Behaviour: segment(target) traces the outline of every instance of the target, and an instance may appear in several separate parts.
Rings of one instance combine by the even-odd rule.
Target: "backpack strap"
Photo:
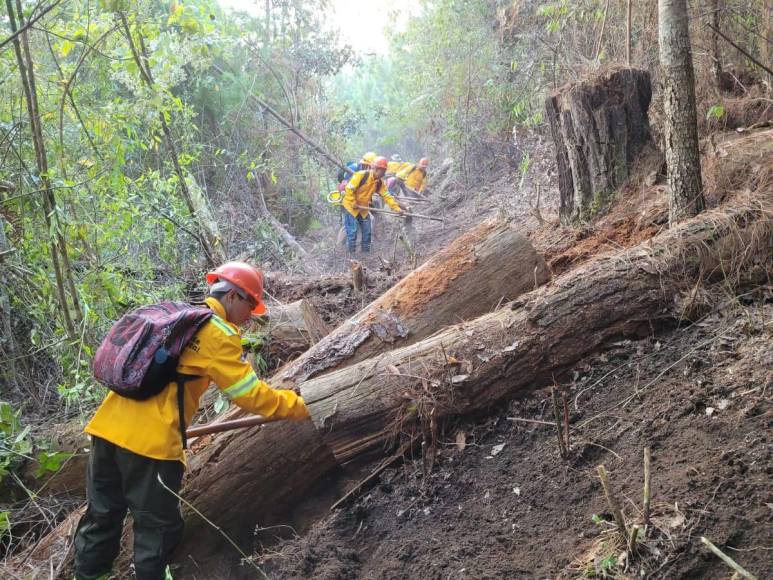
[[[179,418],[179,426],[182,444],[182,449],[187,449],[187,440],[184,407],[184,403],[185,383],[191,380],[193,380],[200,377],[190,375],[186,375],[178,373],[176,377],[177,391],[177,398]]]
[[[367,182],[370,176],[370,170],[364,170],[364,175],[361,179],[355,191],[356,192]]]

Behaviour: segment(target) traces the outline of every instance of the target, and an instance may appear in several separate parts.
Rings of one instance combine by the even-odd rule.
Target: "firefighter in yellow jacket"
[[[182,537],[183,525],[178,499],[163,486],[179,493],[184,469],[184,458],[177,400],[177,384],[173,382],[158,394],[144,400],[125,398],[111,391],[85,429],[92,439],[87,480],[88,509],[80,521],[75,538],[75,570],[77,580],[91,580],[109,576],[114,559],[118,556],[124,520],[128,509],[133,516],[135,573],[139,580],[159,580],[164,578],[168,558]],[[224,395],[244,410],[261,415],[300,420],[308,418],[308,411],[301,397],[289,390],[275,390],[258,378],[252,367],[243,358],[239,326],[248,321],[251,315],[264,313],[262,274],[253,266],[240,262],[228,262],[208,274],[209,292],[205,302],[214,314],[194,336],[179,358],[177,373],[199,377],[185,383],[185,424],[189,423],[198,408],[200,397],[213,381]]]
[[[371,239],[371,222],[368,209],[362,209],[371,207],[373,195],[378,193],[395,213],[402,213],[402,208],[388,192],[383,178],[387,168],[387,160],[383,157],[377,157],[370,169],[356,172],[350,179],[346,187],[342,204],[344,209],[344,228],[346,233],[348,250],[351,255],[355,252],[358,230],[361,236],[361,250],[366,253],[370,251]]]
[[[428,158],[421,158],[418,164],[410,163],[403,164],[399,171],[395,174],[396,186],[405,194],[422,194],[425,188],[426,182],[428,163]]]

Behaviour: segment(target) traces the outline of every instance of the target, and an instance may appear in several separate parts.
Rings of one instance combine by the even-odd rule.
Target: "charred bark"
[[[631,165],[643,147],[651,141],[647,112],[652,96],[649,72],[635,69],[621,69],[601,78],[588,80],[561,88],[546,99],[546,111],[556,149],[559,174],[560,208],[559,213],[563,224],[590,218],[610,198],[612,193],[628,179]]]

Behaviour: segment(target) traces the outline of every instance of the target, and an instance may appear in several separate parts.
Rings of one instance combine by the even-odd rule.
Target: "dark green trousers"
[[[181,462],[159,460],[141,456],[97,437],[93,437],[88,467],[87,486],[88,507],[78,526],[74,541],[76,553],[75,562],[77,580],[94,580],[111,571],[112,565],[119,552],[123,525],[128,509],[133,517],[135,574],[138,580],[162,580],[169,557],[181,539],[183,526],[179,500],[159,483],[159,476],[166,486],[177,493],[181,486],[184,467]]]

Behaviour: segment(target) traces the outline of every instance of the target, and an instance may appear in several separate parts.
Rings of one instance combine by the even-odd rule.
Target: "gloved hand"
[[[309,418],[310,416],[308,409],[305,404],[303,398],[297,396],[297,400],[295,404],[290,410],[286,418],[296,421],[300,421]]]

